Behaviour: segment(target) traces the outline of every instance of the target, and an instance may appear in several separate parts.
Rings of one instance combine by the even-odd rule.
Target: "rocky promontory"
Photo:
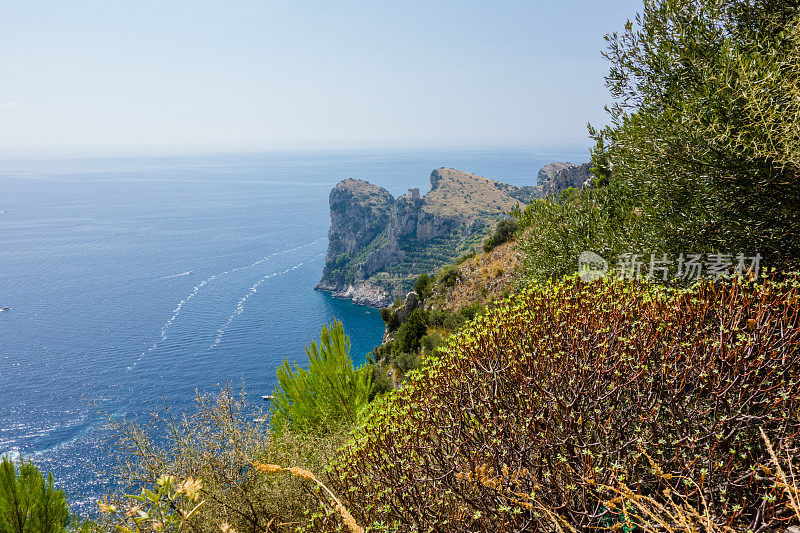
[[[458,170],[442,168],[430,173],[430,191],[421,198],[415,189],[397,198],[381,187],[362,180],[346,179],[336,185],[330,194],[330,216],[329,245],[323,275],[316,289],[331,291],[334,296],[351,299],[356,303],[378,307],[386,306],[410,290],[419,275],[434,272],[480,244],[492,230],[498,220],[519,204],[523,204],[540,194],[539,187],[517,187]]]
[[[588,162],[580,165],[576,165],[569,163],[556,162],[547,165],[540,170],[537,179],[537,183],[541,188],[542,196],[549,196],[558,197],[562,191],[570,187],[577,188],[581,188],[590,183],[593,176],[590,171],[591,163]]]

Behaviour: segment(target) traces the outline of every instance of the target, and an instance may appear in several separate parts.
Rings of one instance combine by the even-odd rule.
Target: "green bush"
[[[705,252],[761,254],[766,265],[789,271],[800,266],[800,120],[800,19],[796,2],[766,1],[654,0],[645,2],[643,13],[621,33],[609,35],[606,56],[612,65],[607,80],[613,98],[610,125],[600,131],[590,130],[597,143],[592,156],[596,190],[573,191],[559,202],[537,200],[517,214],[520,226],[532,228],[523,234],[526,278],[546,279],[576,271],[579,252],[592,249],[608,260],[622,253],[672,254]]]
[[[549,198],[535,200],[523,210],[515,213],[520,226],[528,230],[521,233],[520,246],[524,253],[523,267],[525,280],[542,281],[554,279],[576,272],[578,268],[578,259],[582,251],[590,250],[611,261],[620,254],[643,251],[667,252],[661,233],[662,229],[651,224],[643,217],[637,216],[636,208],[641,206],[636,196],[630,198],[619,183],[615,182],[597,189],[585,189],[573,195],[569,200],[562,202]]]
[[[466,319],[464,315],[445,309],[433,309],[427,312],[427,323],[433,326],[442,328],[449,332],[454,331],[460,327]]]
[[[46,481],[38,468],[31,462],[22,460],[18,467],[5,456],[0,463],[0,533],[60,533],[66,531],[70,515],[64,492],[54,488],[52,475],[48,473]]]
[[[394,361],[394,365],[401,373],[405,374],[410,371],[416,368],[419,356],[415,353],[409,353],[401,352],[395,356]]]
[[[460,280],[461,276],[460,272],[458,268],[452,265],[448,265],[439,272],[437,276],[438,281],[446,287],[452,287]]]
[[[370,394],[369,400],[372,401],[376,398],[394,389],[394,386],[392,381],[387,374],[388,365],[384,364],[379,365],[374,365],[372,368],[372,381],[373,385]]]
[[[402,387],[380,401],[335,465],[337,490],[346,496],[359,522],[407,531],[496,531],[499,523],[509,531],[553,530],[553,512],[584,532],[603,525],[613,512],[601,509],[622,481],[634,492],[664,502],[664,492],[697,509],[706,510],[713,523],[739,531],[782,530],[791,516],[783,490],[755,466],[770,464],[770,456],[758,432],[762,429],[777,448],[796,454],[800,420],[800,277],[784,282],[703,282],[689,290],[666,289],[612,279],[586,283],[574,278],[529,289],[476,319],[433,356],[428,356]]]
[[[460,328],[464,321],[462,315],[455,313],[449,313],[445,318],[442,325],[446,330],[451,332],[455,331]]]
[[[415,284],[415,288],[414,289],[420,299],[425,300],[431,295],[432,287],[434,279],[425,274],[420,275]]]
[[[380,313],[382,319],[384,323],[390,332],[395,331],[400,324],[400,322],[396,312],[389,308],[381,308]]]
[[[329,326],[323,326],[320,335],[320,344],[313,342],[306,349],[309,359],[309,370],[300,367],[296,362],[293,369],[286,358],[277,371],[278,383],[271,406],[272,417],[271,422],[273,429],[279,433],[288,428],[296,432],[300,431],[325,432],[340,426],[350,426],[356,422],[359,414],[368,401],[371,387],[371,370],[367,367],[355,368],[350,357],[350,341],[340,321],[336,320]]]
[[[463,318],[462,322],[472,320],[478,315],[484,311],[484,306],[479,302],[475,302],[460,310],[460,314]]]
[[[396,345],[396,350],[398,353],[407,352],[414,352],[418,350],[420,345],[420,340],[427,330],[427,316],[425,311],[421,309],[415,309],[397,330],[395,337]]]
[[[629,24],[623,35],[610,35],[607,56],[613,65],[607,81],[616,103],[611,107],[611,126],[595,134],[598,144],[593,160],[613,180],[625,185],[623,194],[644,201],[643,215],[655,229],[652,241],[672,250],[760,252],[774,268],[795,268],[800,257],[800,208],[800,92],[800,16],[795,2],[759,1],[648,2],[637,25]]]
[[[491,237],[484,242],[483,248],[485,252],[489,252],[496,247],[512,239],[518,228],[518,223],[514,220],[504,220],[499,221]]]
[[[442,344],[443,340],[440,334],[435,331],[426,335],[421,338],[421,345],[424,350],[428,352],[433,352],[436,348]]]
[[[452,314],[452,312],[448,310],[444,309],[433,309],[428,312],[428,322],[432,325],[440,327],[443,327],[446,320],[448,316]]]

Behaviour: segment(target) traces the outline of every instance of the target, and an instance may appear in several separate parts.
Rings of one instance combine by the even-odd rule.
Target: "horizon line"
[[[589,138],[583,141],[577,139],[517,140],[476,139],[468,140],[445,140],[441,139],[421,140],[330,141],[292,141],[265,143],[195,143],[149,144],[75,145],[36,145],[0,146],[0,159],[14,159],[100,156],[117,157],[136,156],[203,155],[249,153],[324,151],[433,150],[546,150],[550,149],[589,150],[593,144]]]

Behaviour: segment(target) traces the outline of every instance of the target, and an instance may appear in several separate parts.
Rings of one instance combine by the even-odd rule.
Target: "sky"
[[[0,150],[51,149],[70,147],[211,147],[235,149],[305,146],[503,145],[524,146],[589,145],[585,124],[602,125],[607,119],[603,107],[611,101],[603,79],[609,68],[602,56],[604,34],[618,29],[641,8],[641,0],[509,1],[363,1],[179,0],[23,1],[1,0],[0,5]]]

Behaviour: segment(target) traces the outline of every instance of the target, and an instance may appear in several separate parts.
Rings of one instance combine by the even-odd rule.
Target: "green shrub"
[[[474,302],[468,306],[467,306],[460,310],[460,314],[463,318],[462,322],[472,320],[478,315],[484,311],[484,306],[479,302]]]
[[[433,352],[436,348],[442,344],[443,340],[441,336],[438,332],[435,331],[426,335],[421,338],[421,345],[428,353]]]
[[[372,387],[370,394],[369,400],[372,401],[376,398],[394,389],[393,381],[387,376],[388,365],[382,364],[380,365],[374,365],[372,368]]]
[[[476,319],[434,355],[426,357],[404,386],[381,400],[336,464],[334,481],[361,523],[379,524],[402,531],[496,531],[499,523],[509,531],[552,530],[552,512],[584,531],[605,524],[601,505],[615,495],[605,489],[624,483],[636,493],[663,501],[665,493],[707,513],[715,524],[739,531],[777,529],[791,516],[783,490],[755,466],[768,464],[771,460],[758,431],[762,429],[777,448],[796,454],[800,422],[800,277],[783,283],[703,282],[688,290],[667,289],[609,279],[586,283],[574,278],[529,289]]]
[[[520,226],[528,230],[521,233],[520,246],[524,253],[523,267],[525,279],[531,281],[543,281],[557,278],[576,272],[581,251],[591,250],[610,260],[623,253],[644,250],[655,252],[667,252],[661,233],[662,229],[650,224],[642,217],[637,216],[638,196],[630,197],[624,193],[620,184],[615,182],[601,188],[580,190],[567,201],[561,202],[548,198],[535,200],[523,210],[515,213]]]
[[[54,488],[52,475],[48,473],[46,481],[38,468],[31,462],[22,460],[18,467],[6,456],[0,462],[0,533],[64,533],[69,522],[69,511],[64,492]]]
[[[390,332],[395,331],[400,324],[399,318],[396,312],[389,308],[381,308],[380,313],[382,319],[384,323]]]
[[[496,247],[512,239],[518,228],[518,223],[514,220],[504,220],[499,221],[491,237],[484,242],[483,248],[485,252],[489,252]]]
[[[442,327],[447,317],[453,313],[449,310],[443,309],[433,309],[428,312],[428,320],[429,324],[440,327]]]
[[[457,313],[449,312],[445,317],[442,326],[448,331],[452,332],[457,330],[464,323],[465,319],[461,314]]]
[[[426,312],[421,309],[415,309],[397,330],[395,337],[396,345],[396,349],[398,353],[407,352],[414,352],[419,349],[420,344],[420,340],[427,330],[427,319]]]
[[[449,332],[455,331],[466,319],[461,313],[457,313],[446,309],[433,309],[427,312],[427,323],[432,326],[442,328]]]
[[[460,280],[461,276],[460,272],[458,268],[452,265],[448,265],[439,272],[437,276],[438,281],[446,287],[452,287]]]
[[[420,275],[415,284],[415,288],[414,289],[420,299],[425,300],[431,295],[432,287],[434,279],[425,274]]]
[[[607,80],[613,99],[609,126],[600,131],[590,130],[597,143],[592,156],[595,190],[570,191],[558,202],[551,200],[534,201],[517,217],[523,232],[526,278],[547,279],[576,271],[579,252],[592,250],[609,260],[622,253],[665,254],[698,253],[761,254],[766,265],[787,271],[800,266],[800,122],[800,20],[796,2],[765,1],[655,0],[646,2],[642,14],[622,32],[609,35],[606,56],[612,65]]]
[[[795,2],[716,2],[709,0],[698,2],[654,2],[646,4],[638,25],[630,24],[622,35],[611,35],[607,55],[611,62],[608,84],[615,102],[611,109],[611,126],[595,134],[598,144],[593,160],[611,179],[624,185],[623,195],[644,200],[643,215],[654,228],[663,228],[652,240],[671,250],[759,252],[775,268],[795,268],[800,257],[800,238],[796,229],[800,223],[800,112],[800,16]]]
[[[383,362],[389,360],[396,351],[395,348],[395,342],[390,340],[375,347],[372,352],[368,357],[367,362],[371,364],[378,364]]]
[[[418,360],[418,354],[414,353],[409,353],[401,352],[395,356],[394,361],[394,365],[400,372],[404,374],[416,368]]]
[[[366,367],[355,369],[350,354],[350,341],[340,321],[336,320],[329,326],[323,326],[320,335],[320,344],[313,342],[306,349],[309,359],[309,370],[300,367],[296,362],[293,369],[286,358],[277,371],[278,382],[271,405],[272,418],[271,423],[274,430],[279,433],[288,428],[294,431],[318,431],[325,432],[342,425],[347,426],[354,424],[369,398],[371,385],[371,370]]]

